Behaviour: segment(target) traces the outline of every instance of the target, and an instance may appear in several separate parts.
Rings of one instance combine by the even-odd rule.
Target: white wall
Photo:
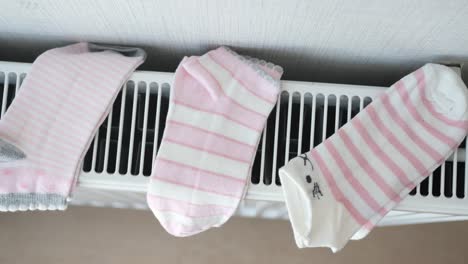
[[[363,0],[359,1],[333,0],[282,0],[261,1],[255,0],[222,1],[218,0],[81,0],[0,0],[0,60],[31,61],[44,50],[55,46],[77,41],[90,41],[143,46],[150,54],[144,69],[173,71],[183,55],[200,54],[221,44],[229,45],[241,52],[271,60],[284,66],[288,79],[370,84],[389,84],[425,62],[443,59],[468,59],[468,2],[464,0],[423,0],[417,1],[401,0],[383,1]]]

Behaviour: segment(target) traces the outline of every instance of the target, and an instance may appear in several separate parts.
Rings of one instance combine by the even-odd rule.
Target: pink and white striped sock
[[[153,169],[147,197],[148,204],[156,217],[167,231],[176,236],[189,236],[223,224],[232,216],[244,194],[260,136],[268,115],[276,102],[279,91],[279,80],[283,70],[279,67],[250,58],[243,57],[222,46],[200,57],[185,58],[178,67],[173,85],[168,117],[162,142]]]
[[[311,151],[291,160],[279,173],[285,198],[298,247],[329,247],[335,252],[341,249],[349,239],[362,238],[394,207],[417,185],[443,162],[461,142],[468,132],[468,114],[467,109],[468,91],[461,79],[450,69],[444,66],[435,64],[428,64],[396,83],[332,136]]]
[[[106,116],[120,88],[137,66],[144,62],[145,54],[141,49],[105,46],[85,43],[79,43],[73,45],[49,50],[38,57],[33,64],[16,97],[0,122],[0,211],[33,210],[37,209],[46,210],[65,209],[70,194],[79,174],[83,158],[95,132]]]

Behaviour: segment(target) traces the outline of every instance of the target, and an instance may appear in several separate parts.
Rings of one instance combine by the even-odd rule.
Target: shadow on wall
[[[285,71],[282,80],[289,80],[323,82],[366,85],[389,86],[407,74],[415,70],[428,62],[468,62],[468,57],[438,56],[419,58],[408,58],[397,61],[393,60],[390,64],[386,59],[370,59],[357,56],[349,50],[343,49],[326,49],[317,57],[317,52],[306,46],[300,46],[274,49],[270,48],[247,48],[240,46],[229,46],[234,50],[242,54],[263,59],[281,65]],[[200,55],[223,44],[200,44],[189,50],[179,48],[169,45],[152,46],[135,43],[114,43],[110,42],[107,44],[132,45],[141,47],[147,51],[148,57],[146,62],[138,69],[142,70],[174,72],[183,56]],[[43,52],[49,49],[70,44],[76,41],[54,39],[46,40],[37,36],[28,35],[28,37],[13,39],[0,39],[0,60],[23,62],[31,62]],[[293,52],[297,50],[310,50],[310,53],[303,53]],[[464,69],[463,77],[468,76],[468,69]]]

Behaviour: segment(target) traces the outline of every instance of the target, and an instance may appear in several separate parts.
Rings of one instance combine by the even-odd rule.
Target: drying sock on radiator
[[[176,71],[165,129],[161,145],[152,172],[147,197],[148,205],[163,227],[171,234],[177,236],[189,236],[223,224],[232,216],[244,194],[260,136],[268,116],[276,102],[279,91],[279,82],[282,72],[282,68],[254,59],[241,56],[229,49],[221,47],[200,57],[185,58]]]
[[[362,238],[394,207],[418,184],[444,161],[461,142],[466,135],[468,126],[467,102],[468,96],[467,88],[455,72],[445,66],[434,64],[428,64],[397,82],[329,138],[312,150],[293,159],[279,171],[283,191],[295,237],[298,247],[329,247],[335,252],[341,249],[349,239]]]
[[[130,75],[145,59],[145,53],[141,49],[82,43],[49,50],[37,58],[20,88],[16,97],[0,122],[0,211],[31,210],[39,209],[44,210],[65,209],[70,194],[78,177],[84,155],[96,131],[110,110],[111,106],[121,87]]]

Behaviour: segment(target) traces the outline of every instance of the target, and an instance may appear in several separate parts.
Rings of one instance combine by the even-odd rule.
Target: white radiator
[[[78,181],[78,186],[73,197],[72,204],[147,209],[145,198],[146,188],[152,166],[164,129],[168,106],[173,73],[151,72],[138,71],[134,73],[124,87],[115,102],[111,112],[100,128],[84,160],[83,169]],[[290,159],[318,144],[329,136],[372,101],[371,100],[386,88],[380,87],[289,81],[283,81],[278,103],[271,113],[261,139],[252,171],[252,175],[246,197],[238,211],[238,215],[255,217],[278,218],[288,218],[283,202],[282,192],[277,171]],[[381,221],[380,225],[387,225],[468,219],[468,172],[465,140],[447,161],[417,187],[411,193],[404,201]],[[1,112],[2,116],[13,99],[31,65],[26,63],[0,62]]]

